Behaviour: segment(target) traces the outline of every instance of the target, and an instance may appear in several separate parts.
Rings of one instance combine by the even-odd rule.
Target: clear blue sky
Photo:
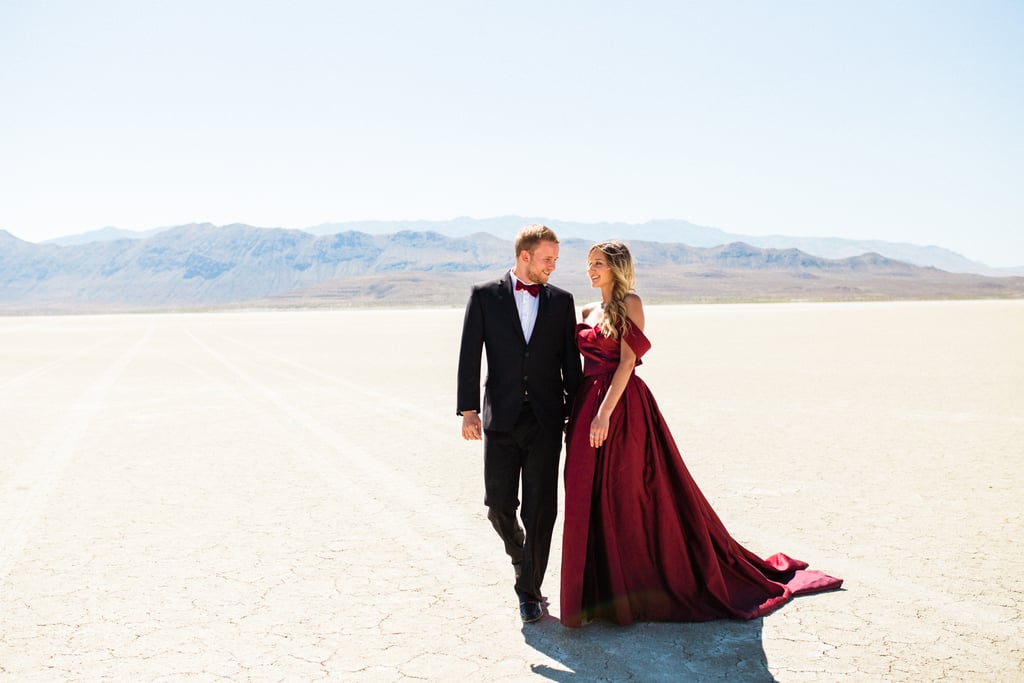
[[[1024,1],[830,2],[489,2],[180,0],[154,1],[0,0],[0,227],[32,242],[110,225],[138,230],[197,221],[300,228],[332,221],[529,215],[579,221],[630,221],[673,217],[747,234],[821,235],[937,244],[994,266],[1024,265]]]

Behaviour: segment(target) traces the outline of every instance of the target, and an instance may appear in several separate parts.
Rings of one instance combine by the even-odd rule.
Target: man
[[[575,338],[576,315],[572,294],[546,283],[555,268],[560,246],[556,234],[547,226],[533,225],[523,228],[515,240],[516,261],[513,269],[497,280],[474,285],[465,312],[458,369],[457,414],[462,416],[462,436],[468,440],[484,440],[485,503],[490,521],[501,538],[514,567],[522,621],[532,623],[543,616],[543,598],[540,590],[546,568],[557,511],[558,470],[564,427],[573,395],[583,379]],[[488,371],[481,415],[480,395],[481,353],[485,347]],[[522,492],[522,527],[517,518],[520,484]]]

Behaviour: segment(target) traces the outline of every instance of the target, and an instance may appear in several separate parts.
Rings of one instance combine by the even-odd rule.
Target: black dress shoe
[[[540,603],[534,600],[525,600],[520,605],[520,612],[523,623],[532,623],[541,619],[543,615],[543,610]]]

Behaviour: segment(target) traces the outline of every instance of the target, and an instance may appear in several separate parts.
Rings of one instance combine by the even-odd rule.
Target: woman
[[[625,625],[637,621],[703,621],[721,618],[753,619],[778,608],[795,594],[839,588],[843,580],[805,569],[807,564],[778,553],[765,561],[741,546],[730,535],[693,480],[646,384],[633,371],[651,345],[644,333],[644,313],[641,298],[634,293],[634,268],[628,248],[620,242],[605,242],[593,246],[588,255],[588,271],[593,287],[601,289],[602,302],[584,308],[584,321],[577,326],[577,342],[584,359],[584,382],[577,394],[569,424],[565,473],[566,502],[561,579],[561,622],[575,628],[597,617]]]

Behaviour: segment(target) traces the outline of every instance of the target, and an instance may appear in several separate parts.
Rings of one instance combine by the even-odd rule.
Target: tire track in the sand
[[[464,509],[423,491],[422,487],[363,447],[297,405],[287,397],[189,330],[189,335],[195,343],[241,381],[253,395],[257,396],[325,446],[324,450],[309,455],[320,460],[333,485],[369,503],[384,502],[385,514],[378,516],[374,522],[384,525],[388,533],[403,539],[403,543],[419,557],[444,562],[446,569],[464,573],[463,581],[479,582],[479,577],[460,567],[458,561],[447,552],[447,548],[461,540],[453,531],[474,522]],[[451,544],[436,542],[437,534],[451,535]],[[352,397],[352,404],[364,402],[366,398]],[[310,368],[302,368],[315,376],[321,373]],[[298,364],[282,358],[289,366],[302,367]]]
[[[10,392],[17,388],[35,380],[80,358],[100,348],[108,348],[110,344],[118,339],[117,335],[112,335],[87,346],[76,349],[44,364],[27,370],[18,374],[0,381],[0,392]]]
[[[405,401],[393,394],[381,392],[315,367],[311,367],[292,358],[257,347],[230,336],[222,335],[220,338],[236,347],[272,360],[285,367],[300,371],[326,383],[360,395],[366,400],[388,405],[390,409],[399,411],[412,418],[419,420],[419,424],[426,424],[443,431],[449,436],[457,433],[454,421],[441,417],[436,410],[424,408],[422,405]],[[454,417],[454,409],[450,412]]]
[[[70,405],[42,442],[16,472],[3,491],[3,514],[0,530],[0,583],[2,583],[19,557],[28,538],[44,511],[48,497],[59,481],[68,463],[74,456],[95,418],[106,405],[107,398],[127,367],[149,341],[153,333],[152,322],[137,340],[113,359],[96,379]],[[81,354],[70,354],[67,359]]]

